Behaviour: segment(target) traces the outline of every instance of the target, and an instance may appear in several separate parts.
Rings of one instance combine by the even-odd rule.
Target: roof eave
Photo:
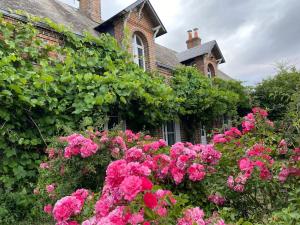
[[[95,30],[100,32],[104,30],[107,26],[112,25],[113,21],[114,21],[119,18],[130,12],[132,10],[144,2],[147,3],[150,9],[154,16],[160,27],[160,31],[158,32],[156,37],[158,37],[162,35],[167,33],[167,31],[165,27],[158,16],[152,5],[149,0],[139,0],[137,1],[121,11],[113,16],[96,27],[94,28]]]
[[[221,59],[223,60],[219,63],[222,64],[226,62],[226,61],[221,51],[217,42],[216,40],[215,43],[214,47],[216,47],[220,55],[220,59]]]

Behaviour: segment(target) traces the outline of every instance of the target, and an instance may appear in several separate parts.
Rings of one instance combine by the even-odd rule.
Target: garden
[[[111,36],[103,35],[97,38],[87,33],[83,36],[75,35],[66,28],[47,19],[41,19],[27,15],[28,22],[13,22],[0,18],[0,224],[54,224],[61,225],[144,224],[213,225],[236,224],[246,225],[257,224],[299,224],[300,191],[299,104],[300,72],[293,68],[282,68],[274,78],[264,81],[252,90],[244,87],[236,81],[211,80],[202,75],[193,67],[182,67],[175,70],[174,75],[167,83],[161,75],[151,72],[144,72],[133,63],[129,54]],[[168,147],[164,140],[158,140],[149,134],[149,130],[169,120],[178,118],[190,122],[192,131],[197,120],[210,125],[215,117],[228,115],[234,118],[232,128],[225,130],[212,129],[211,140],[207,145],[180,142]],[[106,118],[117,111],[121,118],[136,121],[134,130],[121,131],[118,126],[110,131],[103,131]],[[42,22],[61,36],[60,44],[51,44],[38,38],[39,32],[35,25]]]

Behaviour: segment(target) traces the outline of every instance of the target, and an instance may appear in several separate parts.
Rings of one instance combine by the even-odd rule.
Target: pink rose
[[[49,193],[53,192],[55,189],[55,184],[50,184],[52,185],[47,185],[46,187],[46,191]]]
[[[51,204],[47,204],[49,205],[45,205],[44,208],[44,212],[50,215],[52,214],[52,208],[53,208]]]

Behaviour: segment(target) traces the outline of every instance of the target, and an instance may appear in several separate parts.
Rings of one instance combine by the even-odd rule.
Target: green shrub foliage
[[[141,123],[154,124],[167,118],[175,107],[176,99],[171,88],[164,83],[160,76],[149,74],[142,71],[134,64],[130,63],[130,59],[127,54],[119,48],[117,43],[112,37],[104,35],[98,38],[87,35],[83,37],[78,36],[48,21],[49,28],[62,33],[60,45],[48,43],[37,37],[39,33],[33,22],[25,23],[17,22],[13,24],[0,17],[0,134],[0,192],[9,197],[7,199],[19,199],[19,195],[30,196],[36,177],[36,166],[40,161],[42,152],[51,137],[64,133],[66,129],[81,129],[91,125],[99,124],[99,120],[109,113],[112,108],[124,117],[134,118]],[[17,213],[16,208],[30,208],[31,198],[27,197],[22,201],[10,201],[20,204],[0,203],[0,214],[7,214],[13,216],[12,211]]]
[[[293,101],[293,95],[300,92],[300,72],[293,68],[286,68],[284,67],[279,69],[279,71],[275,77],[271,78],[265,80],[255,87],[255,92],[254,90],[253,96],[254,104],[266,108],[270,111],[270,118],[277,121],[278,120],[283,119],[284,115],[288,112],[288,108],[289,104]]]

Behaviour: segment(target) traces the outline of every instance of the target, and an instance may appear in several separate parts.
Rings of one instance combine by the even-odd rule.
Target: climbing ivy
[[[67,29],[48,20],[42,20],[43,24],[55,34],[60,32],[60,44],[50,43],[40,38],[36,24],[40,19],[33,17],[27,17],[28,23],[7,21],[1,16],[0,21],[0,139],[0,193],[1,197],[0,210],[0,224],[7,222],[13,217],[19,219],[24,217],[34,199],[31,194],[37,177],[37,166],[41,160],[43,151],[52,137],[66,133],[71,130],[85,129],[90,126],[100,126],[105,116],[112,113],[119,113],[122,117],[135,118],[142,123],[153,125],[169,118],[176,108],[177,101],[172,89],[164,83],[160,76],[144,72],[131,62],[129,55],[121,49],[113,38],[107,35],[96,37],[89,34],[82,36],[75,35]]]
[[[222,80],[223,85],[219,84],[219,79],[212,80],[201,74],[195,67],[181,67],[176,70],[171,81],[171,87],[176,91],[176,96],[184,100],[179,105],[179,116],[184,123],[183,124],[188,135],[188,139],[193,142],[195,137],[194,138],[195,131],[199,126],[200,121],[204,124],[210,126],[214,119],[226,114],[231,115],[236,115],[237,110],[237,106],[240,102],[240,94],[237,90],[231,89],[231,87],[227,81]]]

